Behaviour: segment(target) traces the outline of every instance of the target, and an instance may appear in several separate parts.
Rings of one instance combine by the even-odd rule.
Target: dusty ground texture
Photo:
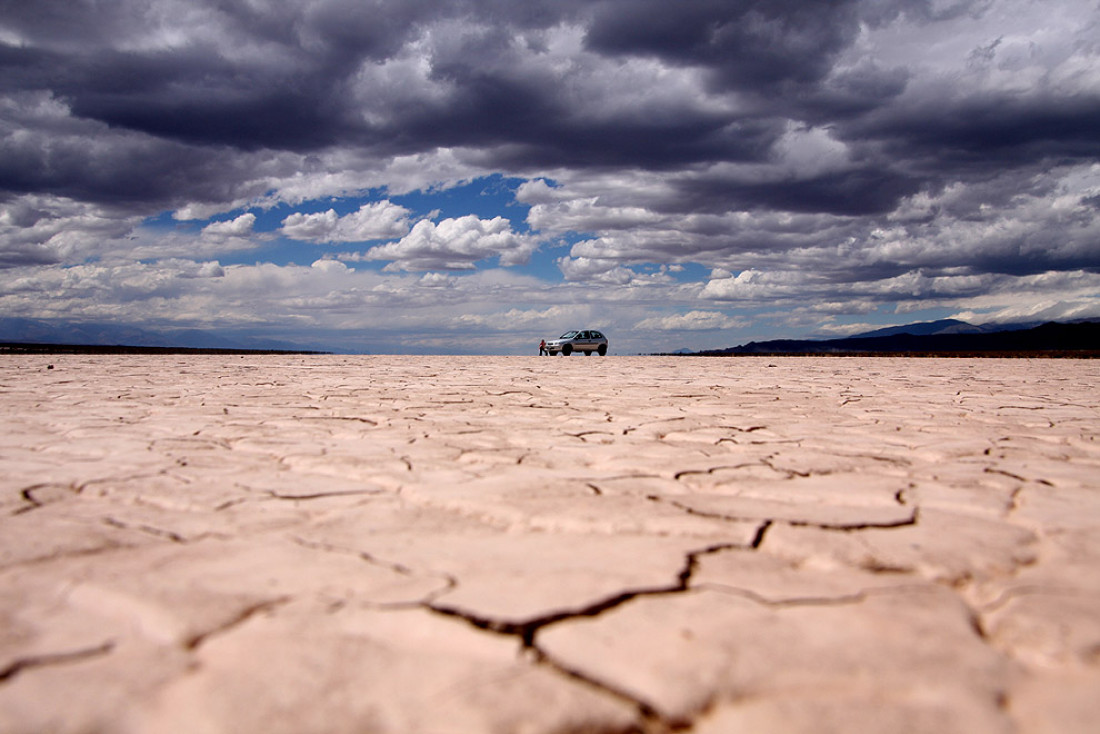
[[[7,356],[0,369],[0,732],[526,732],[1092,732],[1100,709],[1100,361],[1055,360],[567,358],[153,357]]]

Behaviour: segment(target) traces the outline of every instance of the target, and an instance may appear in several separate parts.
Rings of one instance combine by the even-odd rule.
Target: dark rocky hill
[[[957,329],[939,330],[934,333],[911,333],[907,331],[890,333],[823,340],[776,340],[756,342],[724,349],[695,352],[696,356],[713,356],[819,354],[853,355],[870,354],[956,355],[996,356],[1016,354],[1044,354],[1050,356],[1079,356],[1100,357],[1100,321],[1076,323],[1047,323],[1031,328],[1008,331],[982,332],[968,332]]]

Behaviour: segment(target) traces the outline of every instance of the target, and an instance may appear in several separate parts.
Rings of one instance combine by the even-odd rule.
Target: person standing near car
[[[539,350],[539,356],[548,355],[548,351],[546,348],[546,344],[545,339],[540,341]]]

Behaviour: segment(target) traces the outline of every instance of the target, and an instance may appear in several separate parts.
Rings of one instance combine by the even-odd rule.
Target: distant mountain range
[[[1065,353],[1070,356],[1100,356],[1100,321],[1091,321],[973,325],[959,320],[947,319],[878,329],[843,338],[829,339],[785,339],[755,342],[723,349],[699,351],[680,350],[672,354],[695,356],[780,355],[787,354],[932,354]],[[218,334],[196,329],[158,331],[105,323],[71,323],[18,318],[0,318],[0,344],[59,345],[104,348],[131,348],[155,350],[305,351],[302,345],[246,335]]]
[[[955,319],[945,319],[929,322],[922,322],[899,326],[887,327],[856,334],[844,338],[873,338],[909,334],[917,336],[925,336],[943,334],[970,334],[1025,330],[1040,326],[1043,322],[974,325],[967,322]]]
[[[1003,325],[974,325],[958,320],[949,319],[880,329],[842,338],[818,340],[796,340],[786,339],[754,342],[730,348],[689,353],[695,356],[777,355],[791,354],[965,354],[986,355],[1024,353],[1065,354],[1069,356],[1100,356],[1100,321],[1057,322]]]
[[[106,323],[84,323],[56,322],[19,318],[0,318],[0,343],[97,347],[129,347],[159,349],[238,350],[261,351],[302,351],[302,346],[276,340],[244,336],[227,337],[196,329],[185,329],[157,331]]]

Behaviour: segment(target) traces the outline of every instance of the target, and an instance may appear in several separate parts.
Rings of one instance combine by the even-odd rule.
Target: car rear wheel
[[[607,351],[607,344],[600,344],[597,349],[599,356],[605,356]]]
[[[562,351],[561,353],[565,356],[569,356],[572,351],[571,345],[567,344],[562,347]]]

